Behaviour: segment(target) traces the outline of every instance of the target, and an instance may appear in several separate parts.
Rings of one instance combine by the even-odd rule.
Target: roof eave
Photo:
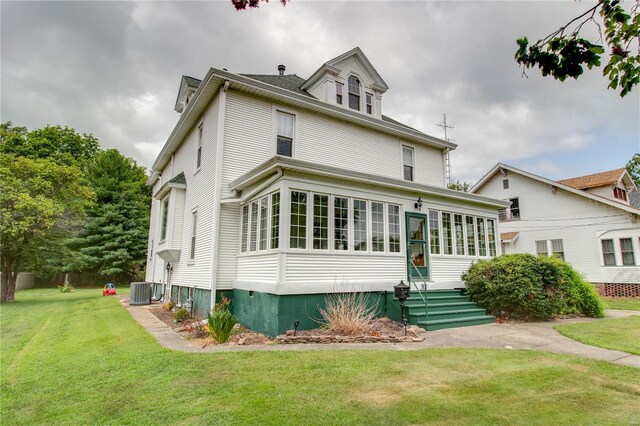
[[[278,169],[317,175],[353,182],[372,184],[377,186],[430,195],[441,196],[462,201],[502,208],[508,207],[510,203],[505,201],[429,185],[419,184],[386,177],[359,172],[293,159],[286,157],[275,156],[231,182],[228,188],[232,190],[241,191],[258,183],[274,173]]]

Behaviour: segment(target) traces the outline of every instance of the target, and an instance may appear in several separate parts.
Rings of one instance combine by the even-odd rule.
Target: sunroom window
[[[329,197],[326,195],[314,194],[313,199],[313,249],[326,250],[330,247],[328,245],[329,229]]]
[[[349,231],[348,227],[349,219],[349,199],[342,197],[334,197],[334,250],[348,250],[348,237]]]
[[[467,237],[467,248],[469,256],[475,256],[476,254],[475,232],[474,223],[474,218],[471,216],[465,216],[466,223]]]
[[[488,219],[487,220],[488,241],[489,247],[489,256],[493,257],[496,256],[496,239],[495,224],[494,220]]]
[[[290,248],[306,249],[306,230],[307,208],[307,200],[308,196],[307,192],[291,191],[291,214],[290,237]]]
[[[483,218],[477,218],[478,242],[478,252],[479,256],[487,256],[486,243],[486,236],[485,223]]]
[[[271,204],[272,208],[271,213],[271,240],[270,249],[277,249],[279,246],[279,230],[280,208],[280,193],[276,192],[271,195]]]
[[[242,209],[242,214],[241,237],[241,252],[244,253],[247,251],[248,225],[249,217],[249,205],[245,205]]]
[[[440,237],[439,214],[437,211],[429,211],[429,222],[430,244],[430,254],[440,254]]]
[[[250,232],[250,236],[249,251],[256,251],[257,245],[258,216],[258,201],[251,202],[251,219]]]
[[[443,254],[449,255],[453,255],[453,238],[452,227],[451,214],[443,212],[442,215],[443,237]]]
[[[396,205],[389,205],[388,208],[389,235],[389,252],[396,253],[400,253],[400,206]]]
[[[260,221],[259,240],[259,250],[267,250],[267,242],[268,220],[268,197],[263,197],[260,201],[260,216],[259,223]]]
[[[455,214],[454,217],[455,228],[456,246],[456,254],[459,256],[465,256],[464,243],[463,216],[459,214]]]
[[[377,202],[371,202],[372,225],[372,251],[377,252],[384,252],[384,204]]]
[[[354,200],[354,212],[353,216],[354,232],[354,251],[367,251],[367,202],[363,200]]]

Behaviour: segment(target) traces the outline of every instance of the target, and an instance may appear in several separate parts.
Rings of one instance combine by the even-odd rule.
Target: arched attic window
[[[350,76],[348,79],[348,86],[349,106],[351,109],[360,110],[360,81],[355,76]]]

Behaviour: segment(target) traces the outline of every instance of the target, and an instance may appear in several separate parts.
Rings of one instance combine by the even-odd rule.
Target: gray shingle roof
[[[181,173],[177,175],[173,178],[166,183],[186,184],[186,178],[184,173],[182,171]]]
[[[201,80],[194,78],[189,76],[183,75],[183,77],[189,86],[196,87],[198,87],[201,82]]]
[[[286,75],[266,75],[244,74],[239,74],[246,77],[247,77],[269,84],[292,91],[297,93],[306,95],[312,97],[312,95],[305,91],[300,89],[300,87],[306,80],[294,74]]]

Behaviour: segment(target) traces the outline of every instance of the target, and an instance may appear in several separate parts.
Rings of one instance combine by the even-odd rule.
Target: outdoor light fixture
[[[421,198],[420,195],[417,201],[414,205],[415,209],[418,209],[416,210],[421,211],[421,208],[423,203]]]
[[[299,320],[295,320],[294,323],[294,336],[296,336],[297,330],[298,327],[300,322]]]
[[[405,308],[405,302],[410,294],[410,287],[401,280],[400,283],[394,286],[394,294],[396,298],[400,301],[401,307],[401,320],[404,327],[405,337],[407,334],[407,327],[408,321],[404,314]]]

